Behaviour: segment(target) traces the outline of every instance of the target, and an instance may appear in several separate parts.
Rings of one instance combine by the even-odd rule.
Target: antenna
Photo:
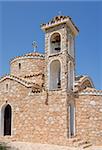
[[[33,50],[35,53],[37,50],[37,42],[35,41],[32,42]]]

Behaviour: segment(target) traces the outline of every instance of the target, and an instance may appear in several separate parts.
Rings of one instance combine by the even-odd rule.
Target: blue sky
[[[89,75],[92,79],[97,89],[102,89],[102,59],[101,61],[102,53],[102,2],[79,2],[57,1],[53,1],[47,2],[49,1],[38,2],[34,1],[28,2],[18,2],[20,1],[13,2],[9,2],[5,1],[7,2],[0,2],[0,76],[5,75],[3,74],[9,73],[9,62],[13,57],[21,55],[25,53],[31,52],[33,51],[32,46],[32,41],[36,39],[38,46],[38,51],[40,52],[44,52],[44,34],[41,30],[40,28],[40,24],[48,22],[51,18],[57,15],[59,11],[61,11],[63,15],[67,15],[71,17],[74,22],[78,27],[80,31],[78,36],[76,38],[76,70],[77,74],[81,75],[82,74]]]

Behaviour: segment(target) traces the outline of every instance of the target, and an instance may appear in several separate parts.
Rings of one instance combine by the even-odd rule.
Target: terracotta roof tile
[[[9,74],[10,75],[6,75],[2,77],[1,76],[0,82],[2,82],[6,79],[10,79],[15,81],[27,87],[32,87],[37,90],[38,88],[38,90],[42,88],[39,86],[39,85],[32,82],[29,82],[25,80],[22,78]]]
[[[45,56],[45,55],[41,53],[35,52],[31,52],[33,53],[28,53],[21,56],[17,56],[11,59],[11,62],[17,59],[22,58],[22,59],[25,58],[31,57],[31,58],[35,57],[33,58],[37,57],[35,58],[39,57],[37,58],[43,58],[44,60]]]

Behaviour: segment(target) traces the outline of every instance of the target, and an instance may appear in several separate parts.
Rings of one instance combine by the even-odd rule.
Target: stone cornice
[[[79,91],[79,95],[93,95],[102,96],[102,90],[97,90],[93,88],[86,88],[86,89],[80,92]]]
[[[79,30],[75,25],[72,20],[69,16],[57,16],[52,19],[52,20],[45,24],[41,24],[41,29],[45,31],[46,29],[56,26],[60,24],[66,23],[73,31],[75,35],[77,35],[79,31]]]

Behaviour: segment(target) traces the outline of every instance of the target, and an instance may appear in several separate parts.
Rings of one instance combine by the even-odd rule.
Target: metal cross
[[[34,52],[38,51],[37,50],[37,45],[36,41],[33,41],[32,44]]]
[[[61,16],[62,14],[62,12],[60,11],[58,11],[58,15]]]

